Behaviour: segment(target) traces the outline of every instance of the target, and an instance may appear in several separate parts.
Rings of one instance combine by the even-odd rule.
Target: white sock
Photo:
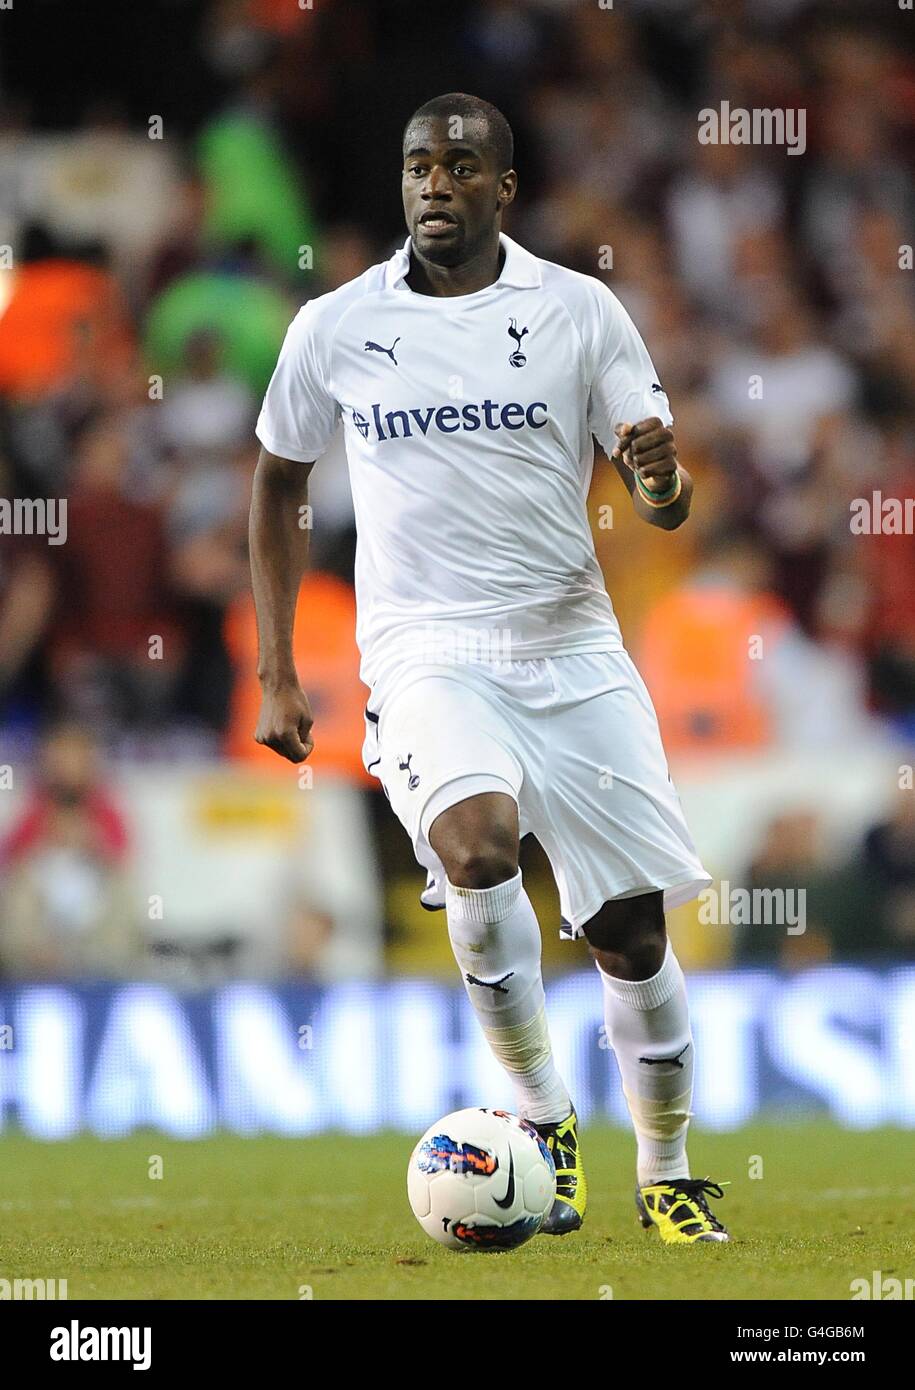
[[[489,888],[478,889],[456,886],[446,879],[446,906],[450,941],[464,980],[465,987],[492,1052],[513,1080],[520,1114],[537,1124],[564,1120],[572,1110],[570,1096],[556,1070],[551,1051],[540,966],[542,945],[539,925],[518,870],[516,877]]]
[[[693,1076],[693,1050],[683,972],[669,943],[660,972],[648,980],[632,982],[611,977],[598,965],[603,987],[604,1015],[608,1038],[617,1058],[624,1091],[638,1142],[637,1171],[640,1185],[690,1176],[686,1147]]]

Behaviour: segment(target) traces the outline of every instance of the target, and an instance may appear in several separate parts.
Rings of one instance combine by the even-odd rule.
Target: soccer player
[[[694,897],[710,880],[694,849],[669,772],[649,694],[625,649],[595,554],[586,510],[595,435],[606,449],[644,522],[672,531],[688,516],[693,483],[678,461],[666,396],[634,323],[604,283],[533,256],[501,232],[502,215],[517,193],[511,130],[499,110],[479,98],[453,93],[428,102],[409,119],[404,133],[402,184],[408,239],[390,260],[303,306],[288,330],[256,427],[262,448],[254,480],[250,534],[263,698],[256,739],[296,763],[312,750],[312,712],[293,663],[290,635],[309,534],[300,524],[310,470],[343,420],[357,526],[357,638],[368,699],[363,759],[380,781],[427,874],[424,905],[446,910],[449,936],[466,990],[493,1053],[515,1083],[518,1109],[544,1137],[557,1163],[557,1198],[543,1230],[562,1235],[581,1226],[588,1198],[573,1104],[552,1057],[542,982],[540,929],[519,871],[519,838],[533,831],[550,859],[559,891],[564,936],[586,938],[598,971],[608,1037],[616,1056],[637,1139],[637,1212],[671,1244],[728,1239],[708,1205],[719,1185],[691,1177],[685,1152],[694,1062],[684,977],[666,936],[664,911]]]

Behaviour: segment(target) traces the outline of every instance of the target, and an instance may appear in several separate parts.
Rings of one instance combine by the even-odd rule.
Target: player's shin
[[[510,1076],[516,1091],[519,1113],[536,1124],[565,1119],[573,1109],[569,1094],[556,1070],[551,1051],[541,973],[541,936],[538,921],[523,885],[520,869],[514,878],[489,888],[475,889],[446,884],[446,905],[450,940],[469,997],[494,1056]]]
[[[615,1052],[638,1145],[638,1181],[642,1184],[689,1176],[686,1145],[693,1077],[693,1053],[684,975],[668,942],[663,965],[656,975],[644,981],[627,981],[610,976],[597,964],[603,987],[604,1018],[609,1042]]]

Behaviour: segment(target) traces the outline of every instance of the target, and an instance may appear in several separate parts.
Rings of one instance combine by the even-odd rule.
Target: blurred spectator
[[[375,248],[366,230],[352,224],[342,223],[329,227],[320,258],[316,261],[315,268],[320,278],[322,291],[326,292],[336,288],[359,276],[372,264],[383,258],[385,253]]]
[[[172,199],[168,220],[162,230],[160,240],[152,252],[148,263],[144,297],[147,302],[151,301],[173,280],[191,271],[201,263],[205,254],[205,229],[207,194],[205,180],[194,170],[182,180]]]
[[[765,921],[765,911],[754,913],[754,921],[736,926],[734,936],[734,955],[737,962],[776,962],[791,966],[805,965],[827,958],[830,953],[830,936],[840,916],[854,912],[854,898],[849,896],[846,876],[824,856],[820,826],[816,813],[797,810],[777,816],[768,825],[762,842],[740,886],[753,891],[775,890],[786,895],[781,900],[793,910],[769,913],[773,920]]]
[[[215,736],[214,752],[229,717],[235,675],[225,639],[224,624],[227,610],[240,594],[250,592],[250,574],[247,556],[247,520],[255,449],[242,448],[221,468],[203,468],[184,478],[171,503],[168,520],[168,534],[172,552],[171,574],[180,598],[180,617],[187,639],[180,681],[174,693],[173,714],[190,725],[201,726]]]
[[[84,720],[109,728],[125,724],[161,724],[184,652],[185,638],[177,611],[162,509],[158,504],[134,499],[124,490],[128,458],[125,436],[116,417],[100,417],[85,430],[77,451],[68,517],[68,541],[55,555],[58,601],[51,639],[51,664],[60,703]]]
[[[286,279],[295,279],[299,256],[305,246],[315,253],[318,232],[302,189],[302,180],[270,123],[249,110],[238,109],[222,112],[204,128],[197,140],[198,163],[207,185],[207,217],[205,234],[220,245],[251,238],[274,263],[279,274]]]
[[[28,537],[6,537],[0,546],[0,713],[13,691],[45,632],[53,608],[54,588],[52,568],[43,539]]]
[[[200,329],[189,335],[184,344],[184,374],[175,381],[169,381],[159,416],[163,440],[184,472],[223,468],[234,451],[250,443],[256,411],[255,396],[245,385],[223,371],[221,363],[222,347],[220,335],[211,329]]]
[[[912,534],[883,527],[876,535],[858,538],[865,553],[865,569],[869,582],[869,603],[864,626],[864,637],[871,664],[873,690],[878,708],[897,719],[902,734],[909,739],[915,732],[915,541]],[[885,498],[915,501],[915,442],[909,432],[898,431],[885,438],[884,467],[881,489]]]
[[[865,105],[850,100],[848,90],[835,90],[819,114],[819,157],[805,189],[802,226],[811,251],[825,265],[850,263],[858,211],[863,208],[878,209],[896,215],[904,225],[910,225],[914,209],[910,175],[895,158],[887,137],[884,113],[877,107],[872,90]],[[879,83],[880,63],[876,74]]]
[[[375,975],[382,962],[382,910],[367,799],[379,792],[361,762],[367,692],[358,677],[359,656],[355,643],[355,598],[351,583],[336,575],[313,570],[304,577],[299,594],[293,640],[296,667],[314,715],[314,751],[303,769],[295,769],[254,741],[261,693],[256,677],[257,641],[253,602],[249,594],[239,599],[227,615],[228,638],[237,673],[227,752],[275,777],[297,778],[310,811],[308,833],[297,852],[295,870],[290,873],[289,894],[296,905],[290,925],[290,959],[297,966],[326,975]]]
[[[806,931],[791,937],[782,926],[756,924],[737,928],[734,940],[735,958],[740,961],[778,960],[784,964],[802,964],[826,954],[841,959],[881,960],[915,959],[915,801],[910,789],[900,795],[889,819],[870,828],[859,850],[848,857],[829,856],[823,848],[821,828],[815,813],[789,812],[773,818],[746,876],[747,888],[806,890]]]
[[[42,746],[36,783],[24,810],[0,846],[3,891],[0,897],[0,973],[12,978],[113,977],[135,974],[142,966],[137,914],[127,870],[128,836],[125,823],[99,771],[94,743],[81,727],[64,724],[51,731]]]
[[[262,397],[276,361],[277,352],[295,309],[277,287],[253,273],[244,254],[227,269],[198,269],[171,281],[149,306],[147,318],[145,346],[147,360],[152,370],[167,381],[183,372],[188,337],[199,332],[218,332],[224,345],[222,365],[236,380],[246,383],[255,394]]]
[[[842,954],[915,959],[915,794],[907,789],[898,798],[890,816],[886,821],[876,825],[867,833],[860,855],[851,868],[867,888],[866,909],[858,916],[837,918],[833,929],[837,948]]]
[[[117,104],[98,103],[88,111],[81,130],[31,136],[33,148],[30,194],[31,209],[63,243],[78,243],[103,238],[110,252],[112,267],[131,298],[141,270],[164,225],[175,191],[176,173],[173,162],[173,143],[152,128],[131,129]]]
[[[690,152],[690,164],[674,181],[669,194],[667,213],[677,264],[684,287],[704,308],[718,318],[724,310],[734,324],[739,318],[735,300],[738,259],[741,242],[751,231],[755,234],[778,227],[785,213],[784,193],[773,173],[754,162],[750,147],[731,144],[698,144],[698,140]]]
[[[710,401],[723,427],[742,434],[750,446],[752,464],[764,479],[778,482],[801,470],[810,460],[821,422],[848,409],[854,400],[854,374],[838,353],[817,339],[807,305],[794,287],[784,282],[767,283],[762,301],[755,307],[755,343],[737,349],[730,343],[711,376]]]
[[[315,722],[315,747],[307,765],[316,777],[327,775],[339,776],[359,786],[376,786],[375,779],[367,777],[360,754],[364,733],[364,710],[368,692],[358,679],[359,655],[355,643],[355,597],[351,584],[332,574],[311,570],[301,583],[293,635],[293,652],[301,682],[310,699]],[[246,593],[231,607],[227,619],[228,640],[238,674],[226,747],[232,756],[256,761],[272,771],[288,771],[283,761],[253,740],[260,703],[260,687],[257,678],[257,638],[253,599]]]
[[[766,746],[773,738],[772,715],[761,672],[791,627],[788,612],[766,588],[766,561],[746,538],[730,537],[721,539],[716,556],[681,587],[660,599],[646,615],[638,653],[640,669],[653,697],[666,747],[672,752],[749,749]]]
[[[33,401],[79,381],[89,390],[97,390],[102,378],[129,364],[135,348],[121,285],[104,265],[88,263],[77,255],[62,254],[37,226],[25,237],[15,269],[3,272],[10,277],[0,321],[0,391],[14,400]]]

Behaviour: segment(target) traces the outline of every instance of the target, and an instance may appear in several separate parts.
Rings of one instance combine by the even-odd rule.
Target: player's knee
[[[518,871],[519,843],[517,806],[511,798],[496,794],[468,799],[451,808],[433,821],[429,834],[430,843],[440,858],[450,882],[456,886],[476,888],[492,887],[515,876]]]
[[[644,980],[657,973],[663,963],[666,946],[666,932],[662,893],[658,891],[631,898],[608,901],[582,928],[592,956],[606,973],[621,979]]]
[[[489,835],[478,837],[453,847],[443,862],[449,881],[456,886],[476,888],[491,887],[514,877],[518,871],[518,850],[512,836],[504,831],[496,830]]]

